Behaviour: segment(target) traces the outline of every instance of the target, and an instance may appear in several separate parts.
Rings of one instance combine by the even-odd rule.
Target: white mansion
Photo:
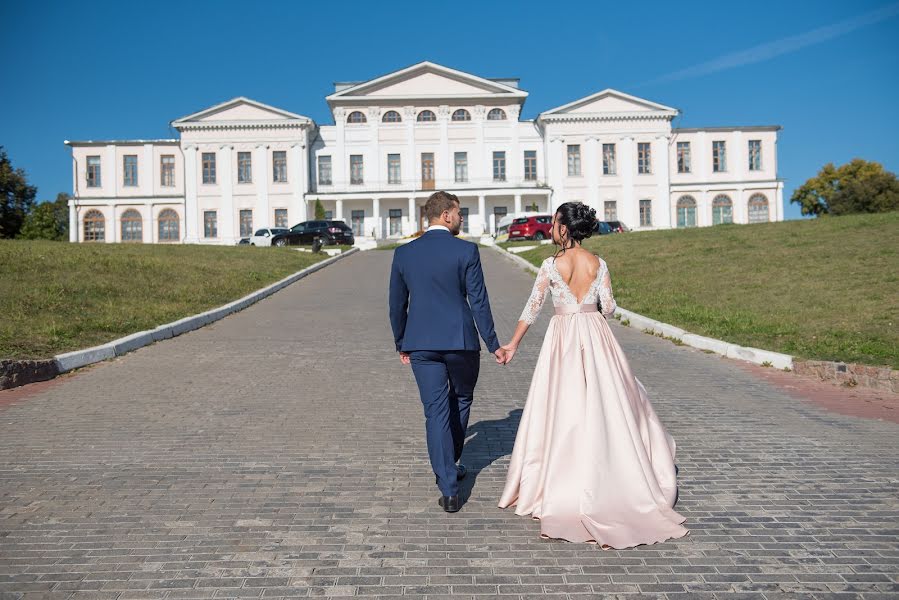
[[[777,176],[776,147],[778,126],[671,128],[678,110],[609,89],[541,113],[533,121],[518,118],[528,93],[518,88],[518,79],[488,79],[425,62],[364,82],[338,83],[327,99],[335,124],[319,126],[309,118],[241,97],[172,121],[181,139],[110,141],[67,141],[73,156],[74,199],[70,201],[70,241],[232,243],[264,226],[290,226],[314,217],[314,202],[321,201],[328,218],[347,221],[358,236],[381,238],[407,235],[422,228],[422,206],[433,189],[445,189],[460,196],[467,234],[491,233],[502,216],[525,211],[550,211],[564,201],[579,200],[592,205],[605,220],[620,220],[635,230],[783,220],[782,183]]]

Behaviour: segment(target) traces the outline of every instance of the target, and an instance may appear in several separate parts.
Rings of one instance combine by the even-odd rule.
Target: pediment
[[[186,125],[212,125],[230,123],[267,123],[309,121],[307,117],[296,114],[243,97],[239,97],[192,114],[173,121],[173,126]]]
[[[542,113],[541,116],[586,115],[617,114],[648,113],[677,114],[677,109],[623,93],[616,90],[608,89]]]
[[[364,82],[359,83],[328,96],[328,101],[368,98],[380,99],[478,97],[492,96],[503,97],[526,97],[527,93],[509,85],[432,63],[425,62]]]

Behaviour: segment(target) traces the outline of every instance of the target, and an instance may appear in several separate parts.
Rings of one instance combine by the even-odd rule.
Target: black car
[[[345,222],[332,220],[315,220],[302,222],[283,232],[273,235],[271,242],[271,246],[310,245],[318,238],[323,245],[353,245],[355,240],[352,230]]]
[[[594,229],[594,233],[600,235],[604,235],[614,233],[615,231],[611,226],[609,222],[601,221],[597,221]]]
[[[607,221],[608,225],[611,227],[613,232],[627,232],[631,230],[622,222],[616,220],[614,221]]]

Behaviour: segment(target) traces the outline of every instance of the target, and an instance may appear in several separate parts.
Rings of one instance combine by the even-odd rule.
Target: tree
[[[893,173],[885,170],[881,164],[860,159],[855,159],[837,168],[831,163],[824,165],[817,175],[795,190],[790,202],[800,204],[802,215],[814,215],[829,214],[838,215],[854,213],[885,212],[899,209],[899,182]]]
[[[314,214],[316,220],[324,220],[326,216],[325,210],[320,200],[316,199],[314,206]]]
[[[37,191],[36,187],[28,185],[26,175],[23,169],[14,169],[3,147],[0,145],[0,238],[12,238],[17,236],[27,215],[32,208]]]
[[[68,201],[72,197],[66,193],[58,193],[55,201],[42,202],[35,206],[27,216],[18,237],[25,239],[44,239],[58,241],[68,241],[69,217]]]

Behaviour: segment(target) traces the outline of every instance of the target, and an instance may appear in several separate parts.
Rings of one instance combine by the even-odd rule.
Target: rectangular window
[[[326,210],[325,213],[325,220],[333,220],[333,211],[331,210]]]
[[[360,237],[364,235],[364,226],[365,210],[351,210],[351,224],[354,235]]]
[[[749,140],[748,145],[749,171],[761,171],[761,140]]]
[[[138,185],[138,174],[137,155],[123,155],[123,186],[134,187]]]
[[[460,215],[462,219],[462,227],[461,229],[462,233],[469,233],[469,207],[460,207]]]
[[[102,184],[101,179],[101,165],[100,156],[87,156],[87,187],[101,187]]]
[[[641,199],[639,202],[639,216],[640,226],[652,226],[651,199]]]
[[[287,155],[286,151],[273,151],[272,166],[273,164],[273,182],[278,183],[287,183]]]
[[[616,154],[615,143],[603,144],[602,148],[603,164],[603,175],[616,175],[617,171],[616,160]]]
[[[679,173],[691,173],[691,149],[690,142],[677,142],[676,149],[677,171]]]
[[[363,184],[363,155],[350,155],[350,184]]]
[[[318,181],[319,185],[332,185],[332,179],[331,156],[318,156]]]
[[[581,164],[580,145],[567,145],[567,152],[568,176],[581,176]]]
[[[251,152],[238,152],[237,156],[238,166],[238,177],[237,179],[238,183],[252,183],[252,159]]]
[[[432,190],[435,186],[435,164],[434,153],[431,152],[421,153],[421,165],[422,189],[427,190]]]
[[[727,170],[726,159],[726,141],[713,141],[713,172],[724,172]]]
[[[389,209],[389,235],[402,235],[402,209]]]
[[[610,221],[617,220],[617,201],[604,201],[604,221]]]
[[[535,181],[537,178],[537,165],[536,150],[526,150],[524,153],[524,179],[527,181]]]
[[[174,155],[161,155],[160,174],[160,185],[163,187],[171,187],[175,186],[175,159]]]
[[[239,217],[240,237],[248,237],[252,235],[253,229],[252,209],[243,209],[239,211]]]
[[[202,183],[207,184],[216,184],[216,153],[202,153]]]
[[[505,151],[493,151],[493,180],[496,182],[502,182],[506,181],[506,172]]]
[[[397,184],[401,183],[401,158],[400,154],[388,154],[388,184]]]
[[[274,217],[275,227],[288,227],[288,210],[284,208],[280,208],[274,210]]]
[[[650,143],[642,142],[638,144],[638,174],[651,174],[651,152]]]
[[[217,212],[213,210],[209,211],[204,211],[203,215],[204,225],[204,238],[217,238]]]
[[[468,183],[467,156],[467,152],[454,152],[454,163],[455,183]]]

